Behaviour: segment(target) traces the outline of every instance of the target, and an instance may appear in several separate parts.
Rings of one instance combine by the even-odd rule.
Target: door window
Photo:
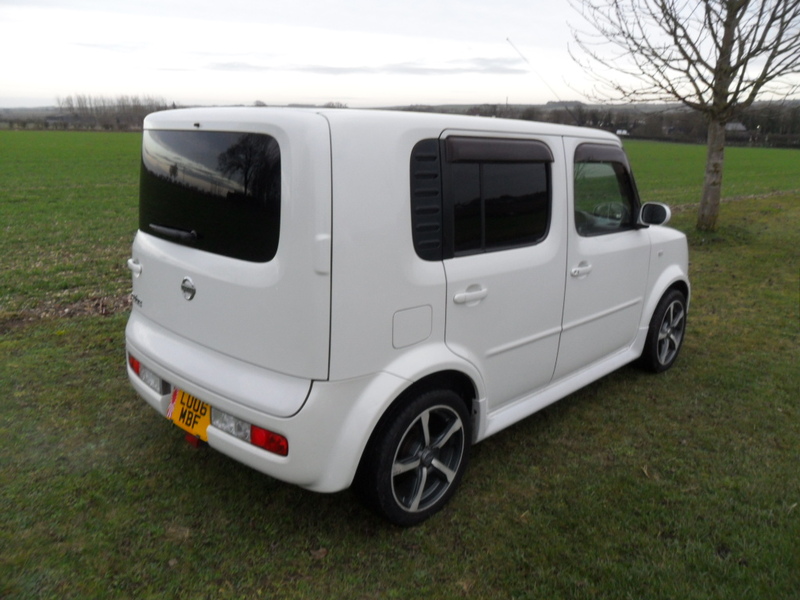
[[[547,233],[549,217],[548,170],[546,163],[513,163],[509,164],[479,163],[455,163],[450,166],[452,184],[454,255],[458,256],[538,243]]]
[[[553,157],[549,147],[542,142],[530,140],[463,137],[453,136],[439,142],[435,140],[423,140],[414,147],[411,164],[412,224],[415,247],[419,256],[427,260],[436,260],[537,244],[547,237],[551,215],[551,165]]]
[[[453,256],[467,255],[539,243],[547,234],[550,216],[550,165],[553,156],[546,145],[536,141],[480,138],[452,137],[445,141],[444,181],[445,185],[445,206],[452,211],[452,244]]]
[[[635,217],[638,206],[636,193],[623,151],[619,148],[588,144],[583,144],[576,149],[574,175],[575,227],[581,236],[593,236],[614,233],[635,228]]]

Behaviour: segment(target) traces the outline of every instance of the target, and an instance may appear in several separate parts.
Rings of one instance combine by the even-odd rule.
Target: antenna
[[[538,77],[555,97],[564,107],[567,112],[572,118],[576,125],[579,125],[579,121],[569,108],[565,102],[561,99],[553,88],[549,84],[532,66],[530,62],[512,41],[508,36],[506,40],[517,53],[525,62],[528,66],[530,71]]]

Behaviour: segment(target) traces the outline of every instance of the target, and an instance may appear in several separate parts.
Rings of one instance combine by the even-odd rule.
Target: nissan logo
[[[181,290],[185,299],[190,302],[194,297],[196,293],[196,288],[193,282],[189,277],[185,277],[181,283]]]

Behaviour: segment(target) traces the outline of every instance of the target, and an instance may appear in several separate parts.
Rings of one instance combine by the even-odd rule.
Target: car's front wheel
[[[356,490],[365,502],[379,514],[397,525],[408,526],[420,523],[442,508],[454,493],[467,466],[471,436],[470,417],[464,402],[456,393],[448,390],[433,390],[422,393],[391,416],[375,433],[365,453],[356,481]]]
[[[677,289],[671,289],[663,296],[656,309],[651,320],[644,350],[639,363],[645,368],[653,372],[662,372],[670,368],[676,360],[683,343],[686,328],[687,314],[687,303],[685,295]]]

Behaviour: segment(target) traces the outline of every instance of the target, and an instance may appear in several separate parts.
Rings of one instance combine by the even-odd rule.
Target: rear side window
[[[417,145],[412,153],[411,172],[412,196],[412,224],[416,251],[421,258],[435,260],[536,244],[546,237],[549,227],[551,207],[551,165],[553,158],[549,149],[544,143],[527,140],[460,137],[450,137],[443,141],[424,140]]]
[[[280,232],[281,192],[281,173],[280,150],[277,142],[272,136],[250,133],[148,130],[144,132],[140,184],[140,204],[139,229],[161,238],[216,254],[253,262],[267,262],[276,255]]]

